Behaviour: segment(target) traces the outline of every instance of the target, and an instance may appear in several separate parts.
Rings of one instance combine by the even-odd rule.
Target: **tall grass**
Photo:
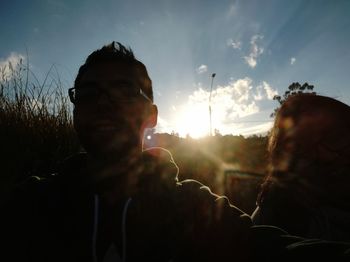
[[[0,69],[0,155],[1,159],[0,172],[0,188],[1,192],[7,191],[13,184],[22,180],[31,175],[37,175],[44,176],[54,172],[58,163],[71,153],[78,150],[79,145],[73,129],[71,109],[66,90],[62,83],[55,67],[53,65],[40,82],[31,70],[27,61],[26,65],[21,59],[18,64],[14,65],[9,63]]]

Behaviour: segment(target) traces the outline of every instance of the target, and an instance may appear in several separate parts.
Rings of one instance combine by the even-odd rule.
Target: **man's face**
[[[147,121],[152,117],[156,119],[157,115],[156,107],[138,93],[141,87],[142,79],[136,67],[130,64],[111,62],[99,63],[92,66],[82,75],[81,80],[76,88],[76,92],[78,99],[80,94],[83,99],[79,100],[75,103],[74,114],[74,126],[78,134],[80,140],[87,152],[95,154],[103,154],[110,153],[121,156],[135,149],[141,149],[141,138]],[[95,94],[90,96],[85,94]]]

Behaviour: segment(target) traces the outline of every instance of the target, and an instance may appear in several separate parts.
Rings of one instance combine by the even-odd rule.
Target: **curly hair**
[[[257,202],[261,204],[265,198],[273,198],[278,196],[268,196],[274,192],[282,192],[288,190],[292,191],[291,195],[299,200],[304,197],[313,200],[330,199],[329,195],[335,198],[348,191],[341,188],[345,186],[344,180],[350,181],[350,107],[342,102],[329,97],[310,94],[297,94],[287,99],[278,111],[269,138],[268,148],[269,156],[269,169],[267,177],[261,187]]]

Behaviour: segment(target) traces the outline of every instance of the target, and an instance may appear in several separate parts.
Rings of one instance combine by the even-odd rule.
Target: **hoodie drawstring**
[[[95,194],[94,197],[94,217],[93,230],[92,247],[93,257],[93,261],[95,262],[99,261],[97,259],[97,249],[96,245],[97,241],[98,225],[99,204],[99,199],[97,194]]]
[[[130,204],[133,198],[129,197],[124,206],[122,220],[122,238],[123,252],[123,256],[122,261],[125,262],[126,260],[126,225],[127,211]]]
[[[92,246],[93,260],[94,262],[98,262],[97,255],[97,245],[96,247],[97,242],[98,226],[99,205],[99,198],[97,194],[95,194],[94,197],[94,216],[93,231]],[[126,224],[127,214],[128,208],[132,200],[132,198],[128,198],[125,204],[123,209],[122,220],[122,256],[123,254],[122,261],[125,262],[126,260]]]

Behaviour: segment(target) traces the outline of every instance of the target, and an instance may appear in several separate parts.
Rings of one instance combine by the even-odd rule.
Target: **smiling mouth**
[[[112,131],[116,131],[119,129],[115,126],[113,126],[107,125],[109,126],[100,125],[99,126],[95,126],[94,125],[93,130],[100,132],[107,132]]]
[[[101,132],[117,131],[119,129],[118,126],[113,123],[109,121],[98,121],[100,122],[92,123],[91,122],[90,129],[94,131]]]

